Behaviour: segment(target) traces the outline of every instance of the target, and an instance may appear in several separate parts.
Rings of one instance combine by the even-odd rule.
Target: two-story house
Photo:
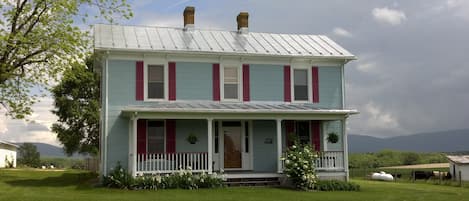
[[[94,27],[94,50],[101,57],[98,69],[102,76],[102,99],[100,147],[101,172],[104,176],[119,162],[134,175],[145,173],[168,173],[176,171],[180,168],[190,166],[194,172],[207,172],[222,171],[229,177],[279,177],[282,172],[282,154],[292,142],[291,138],[313,145],[320,154],[317,164],[318,175],[323,178],[348,179],[346,118],[358,111],[345,108],[344,85],[344,65],[356,57],[324,35],[314,35],[260,33],[250,32],[248,28],[248,13],[242,12],[237,16],[238,31],[205,30],[196,28],[194,24],[194,7],[187,7],[184,11],[184,28],[106,25],[99,24]],[[331,133],[338,135],[338,142],[328,142],[327,137]]]

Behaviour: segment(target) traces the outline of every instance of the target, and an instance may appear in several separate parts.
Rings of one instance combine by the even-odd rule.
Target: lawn
[[[62,201],[69,200],[108,200],[112,201],[123,200],[188,200],[192,201],[201,200],[241,200],[245,201],[254,200],[264,200],[268,201],[281,200],[345,200],[349,201],[358,200],[384,200],[388,201],[395,200],[423,200],[427,201],[436,200],[469,200],[469,189],[456,187],[427,184],[399,183],[392,183],[358,180],[353,181],[361,185],[362,190],[359,192],[303,192],[279,188],[257,187],[237,187],[217,189],[189,190],[134,191],[112,189],[93,187],[93,181],[88,173],[77,171],[48,171],[26,170],[0,170],[0,200],[38,200],[51,201],[58,200]]]

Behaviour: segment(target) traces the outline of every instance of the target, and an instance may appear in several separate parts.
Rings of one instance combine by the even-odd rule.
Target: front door
[[[223,126],[222,129],[224,136],[224,168],[242,168],[242,149],[241,136],[242,138],[241,129],[241,122],[223,122]]]

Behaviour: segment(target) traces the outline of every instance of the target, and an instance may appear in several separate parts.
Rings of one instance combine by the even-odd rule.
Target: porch
[[[209,172],[208,153],[206,152],[181,152],[177,153],[166,153],[144,154],[137,154],[136,171],[136,175],[147,174],[162,174],[175,172],[184,167],[190,167],[193,172]],[[324,151],[318,153],[319,156],[315,164],[315,169],[320,172],[326,172],[328,171],[333,172],[344,171],[344,151]],[[257,172],[252,170],[240,171],[229,171],[229,168],[226,172],[228,178],[236,178],[248,176],[251,177],[256,177],[277,176],[279,173],[271,172]],[[280,173],[283,172],[283,161],[282,164],[282,168]],[[212,170],[214,169],[212,162]],[[215,171],[220,172],[220,169]]]
[[[345,132],[345,118],[355,111],[343,110],[320,110],[312,108],[310,104],[261,105],[251,104],[211,104],[168,103],[167,105],[130,107],[122,110],[122,116],[127,117],[129,122],[129,144],[128,161],[129,169],[132,175],[142,174],[169,173],[177,171],[181,168],[190,167],[193,172],[223,172],[228,176],[241,172],[251,174],[283,174],[283,163],[280,159],[288,146],[292,145],[291,134],[301,143],[313,145],[319,156],[316,162],[316,170],[321,174],[325,172],[332,173],[341,172],[346,180],[347,174],[347,136]],[[331,133],[335,133],[339,139],[335,142],[329,142],[326,137]],[[195,142],[189,142],[189,138],[195,138]]]

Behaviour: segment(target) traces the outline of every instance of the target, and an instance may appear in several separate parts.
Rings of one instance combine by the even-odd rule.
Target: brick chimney
[[[191,6],[187,6],[184,10],[183,14],[184,20],[184,30],[189,30],[194,28],[194,22],[195,8]]]
[[[248,12],[240,12],[238,16],[237,17],[238,32],[241,33],[247,33],[248,31],[248,20],[249,16]]]

